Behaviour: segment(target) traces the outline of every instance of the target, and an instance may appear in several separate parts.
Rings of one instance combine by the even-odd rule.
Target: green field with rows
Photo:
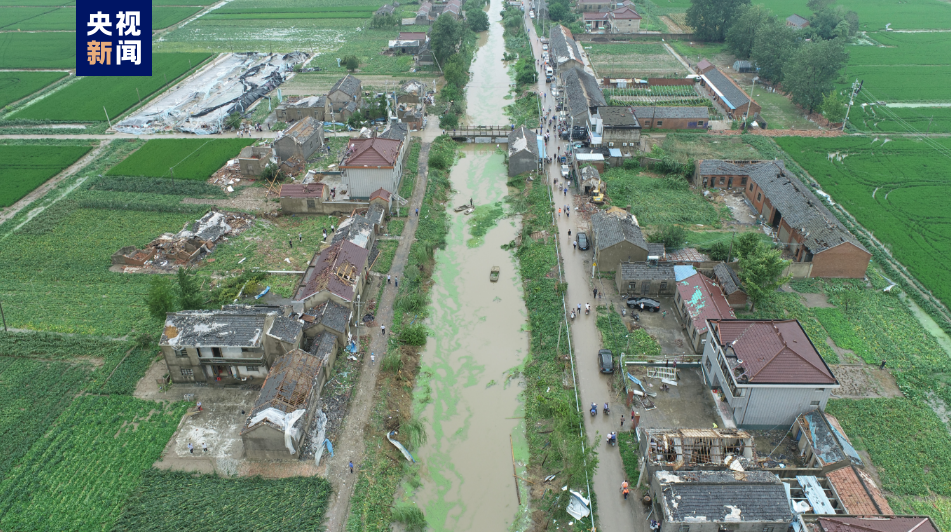
[[[0,160],[5,162],[0,168],[0,207],[10,206],[49,179],[78,160],[90,150],[91,146],[40,146],[0,145]]]
[[[0,23],[0,29],[29,31],[34,30],[75,30],[76,24],[76,16],[75,9],[71,7],[58,8],[54,7],[13,7],[2,9],[3,19]],[[202,8],[190,5],[177,7],[164,6],[152,7],[152,29],[160,29],[168,27],[198,12]]]
[[[7,32],[0,34],[0,68],[5,69],[30,68],[50,69],[59,68],[70,69],[75,67],[75,37],[73,33],[33,33]]]
[[[152,76],[110,77],[85,77],[54,93],[12,114],[9,118],[38,120],[92,122],[98,122],[106,120],[103,107],[108,111],[109,118],[115,120],[123,113],[139,103],[139,96],[144,100],[185,74],[208,58],[209,54],[199,53],[185,54],[153,54]],[[42,35],[60,35],[58,34],[38,34]],[[0,34],[0,40],[6,34]]]
[[[378,6],[343,6],[324,7],[318,10],[282,7],[247,7],[235,8],[228,6],[211,12],[204,18],[213,19],[328,19],[342,18],[365,19],[371,18]]]
[[[111,169],[107,175],[124,176],[162,177],[172,177],[180,179],[206,180],[230,159],[236,157],[242,148],[253,143],[253,139],[209,139],[200,137],[195,139],[152,139],[124,161]]]
[[[951,193],[951,176],[947,171],[951,149],[951,138],[938,138],[925,141],[900,138],[886,140],[885,134],[875,138],[861,137],[830,139],[814,139],[795,137],[776,138],[776,142],[814,177],[833,198],[844,206],[858,221],[891,249],[892,254],[938,297],[946,303],[951,303],[951,272],[947,268],[951,255],[951,211],[946,202]]]
[[[113,532],[150,530],[163,531],[200,530],[204,532],[222,532],[235,529],[233,519],[222,519],[222,515],[241,516],[241,527],[248,530],[261,531],[284,531],[290,522],[294,530],[318,530],[322,528],[331,490],[330,482],[320,477],[296,477],[271,480],[259,478],[224,478],[212,475],[195,475],[191,473],[153,469],[144,474],[142,484],[130,499],[127,507],[114,527]],[[254,498],[253,507],[263,511],[249,511],[248,498]],[[190,508],[184,513],[181,508]]]
[[[838,0],[834,6],[841,6],[846,10],[853,10],[859,14],[860,30],[869,31],[884,30],[886,24],[891,23],[891,29],[934,29],[951,28],[951,5],[941,0],[905,0],[899,3],[891,0]],[[753,0],[755,4],[763,5],[771,9],[781,20],[794,13],[807,17],[811,12],[806,6],[807,0]],[[659,0],[657,5],[663,5],[664,0]]]
[[[193,15],[203,8],[200,7],[184,6],[178,7],[153,7],[152,29],[162,29],[173,25]]]
[[[186,410],[186,403],[157,403],[124,396],[100,396],[90,395],[77,398],[33,445],[16,467],[0,483],[0,530],[109,530],[119,517],[127,499],[138,488],[142,476],[159,457]]]
[[[67,72],[0,72],[0,108],[19,100],[67,76]]]
[[[854,106],[849,117],[849,126],[863,131],[876,132],[912,132],[937,133],[951,133],[951,107],[902,107],[866,105],[864,106]]]

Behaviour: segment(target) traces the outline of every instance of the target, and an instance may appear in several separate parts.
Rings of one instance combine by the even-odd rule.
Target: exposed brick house
[[[709,123],[709,110],[706,106],[684,107],[646,106],[632,106],[631,108],[641,125],[642,129],[706,129]]]
[[[323,123],[309,116],[296,123],[288,129],[278,138],[272,144],[274,152],[282,163],[294,156],[304,161],[324,145],[324,136]]]
[[[714,66],[710,61],[706,59],[701,59],[696,66],[697,71],[701,74],[705,74],[708,71],[714,68]]]
[[[784,256],[794,261],[811,263],[810,277],[843,278],[864,278],[871,256],[868,251],[803,183],[785,169],[782,161],[740,161],[702,160],[698,162],[693,184],[700,183],[701,189],[714,186],[728,189],[742,187],[747,198],[764,223],[775,230],[775,236],[784,247]]]
[[[640,24],[642,17],[633,9],[629,7],[620,7],[609,13],[608,16],[610,27],[612,33],[636,33],[640,31]]]
[[[670,265],[655,265],[644,262],[622,262],[617,270],[615,277],[617,287],[620,294],[626,294],[632,297],[653,297],[674,295],[676,288],[674,267]]]
[[[744,308],[748,300],[748,296],[742,287],[742,284],[735,271],[728,265],[723,262],[714,266],[713,273],[725,296],[731,307],[736,308]]]
[[[622,216],[611,214],[604,214],[599,211],[591,214],[591,224],[593,240],[594,259],[601,271],[617,271],[622,262],[646,262],[648,254],[648,245],[634,217],[626,213]]]
[[[752,116],[761,111],[761,106],[754,101],[738,84],[715,67],[702,74],[701,85],[706,88],[712,100],[726,112],[724,113],[734,119],[741,119],[746,115]]]

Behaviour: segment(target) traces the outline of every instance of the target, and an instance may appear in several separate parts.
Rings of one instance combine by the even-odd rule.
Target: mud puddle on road
[[[492,0],[488,12],[490,27],[479,39],[477,51],[471,67],[472,78],[466,86],[467,120],[469,125],[497,125],[509,123],[502,109],[513,102],[505,97],[509,94],[509,85],[512,81],[507,63],[502,62],[502,58],[505,52],[504,29],[500,23],[502,4],[502,0]]]
[[[427,431],[427,443],[419,450],[422,484],[415,499],[425,513],[431,531],[505,531],[519,519],[510,436],[514,441],[516,457],[523,462],[528,457],[519,394],[522,388],[518,373],[528,349],[528,335],[523,330],[527,315],[512,253],[499,247],[515,238],[517,221],[505,217],[485,234],[482,245],[470,248],[469,216],[453,213],[445,250],[437,251],[430,319],[426,323],[431,332],[421,361],[426,377],[420,378],[416,405]],[[500,151],[469,145],[451,173],[454,206],[473,200],[476,206],[496,204],[507,194],[504,160]],[[502,268],[498,282],[490,282],[489,274],[493,265]]]

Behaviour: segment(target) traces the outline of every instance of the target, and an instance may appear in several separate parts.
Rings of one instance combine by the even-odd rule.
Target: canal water
[[[446,249],[437,251],[431,312],[427,325],[431,333],[422,357],[423,374],[418,382],[416,408],[427,430],[428,441],[419,451],[422,485],[414,495],[418,505],[424,510],[431,531],[499,531],[522,528],[528,514],[524,506],[520,509],[514,476],[516,467],[522,477],[527,454],[519,393],[522,389],[519,372],[528,350],[528,336],[524,330],[526,312],[513,255],[500,247],[516,238],[518,220],[503,217],[474,248],[469,221],[484,210],[499,209],[507,192],[507,174],[502,150],[494,144],[470,144],[462,146],[460,159],[451,171],[454,206],[473,201],[478,211],[470,216],[453,212]],[[475,57],[467,97],[470,124],[497,125],[509,123],[502,110],[511,80],[501,59],[504,48],[500,21],[501,0],[492,0],[489,10],[491,27]],[[502,272],[497,282],[490,282],[491,267],[499,266]]]

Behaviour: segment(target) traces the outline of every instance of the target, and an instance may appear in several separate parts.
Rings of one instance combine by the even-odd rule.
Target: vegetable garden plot
[[[605,96],[650,96],[657,97],[666,96],[689,97],[694,98],[698,96],[697,92],[693,86],[667,86],[659,85],[642,88],[610,88],[602,90]]]
[[[67,72],[0,72],[0,108],[19,100],[67,76]]]
[[[171,177],[178,179],[206,180],[229,160],[236,157],[243,147],[253,144],[254,139],[216,139],[199,138],[195,139],[155,139],[147,141],[145,145],[109,171],[107,175],[118,176]]]
[[[198,530],[210,532],[232,530],[235,524],[233,517],[241,516],[241,528],[258,531],[284,531],[290,522],[295,530],[321,530],[332,489],[327,479],[316,477],[297,477],[269,480],[258,478],[239,478],[231,479],[210,475],[197,476],[191,473],[151,469],[144,474],[141,485],[129,500],[125,509],[113,528],[113,532],[151,530],[165,530],[169,531]],[[249,512],[249,504],[260,510]]]
[[[93,369],[91,363],[75,363],[68,361],[54,361],[2,356],[0,360],[0,478],[5,476],[27,452],[33,443],[45,433],[60,414],[70,403],[75,394],[79,391]]]
[[[650,75],[661,76],[671,74],[688,73],[674,56],[670,54],[662,44],[616,44],[584,43],[583,45],[591,63],[598,75],[604,77],[646,77]]]
[[[178,424],[187,407],[185,403],[158,403],[121,396],[83,396],[76,399],[33,445],[17,467],[0,482],[0,529],[9,530],[109,530],[120,515],[127,499],[140,485],[142,476],[159,456]]]
[[[0,161],[5,162],[0,168],[0,207],[8,207],[72,164],[90,151],[91,146],[26,146],[0,145]]]
[[[951,259],[951,212],[945,199],[951,195],[951,178],[947,171],[948,160],[932,144],[951,150],[951,140],[944,138],[930,139],[929,143],[903,138],[888,139],[884,134],[879,137],[863,137],[828,139],[812,139],[797,137],[776,138],[777,143],[818,181],[833,200],[840,203],[866,228],[890,248],[894,256],[942,301],[951,304],[951,271],[946,267]]]
[[[34,69],[75,68],[75,34],[66,32],[50,33],[33,33],[8,32],[0,34],[0,68],[7,69],[25,68]]]
[[[124,112],[139,102],[139,97],[146,98],[173,83],[181,76],[208,58],[208,54],[197,53],[189,54],[153,54],[153,76],[113,77],[85,77],[54,93],[14,113],[10,118],[60,121],[101,122],[107,118],[102,109],[105,107],[111,119],[115,120]],[[73,35],[56,33],[29,34],[32,35]],[[2,40],[7,34],[0,34],[0,53],[2,53]]]

